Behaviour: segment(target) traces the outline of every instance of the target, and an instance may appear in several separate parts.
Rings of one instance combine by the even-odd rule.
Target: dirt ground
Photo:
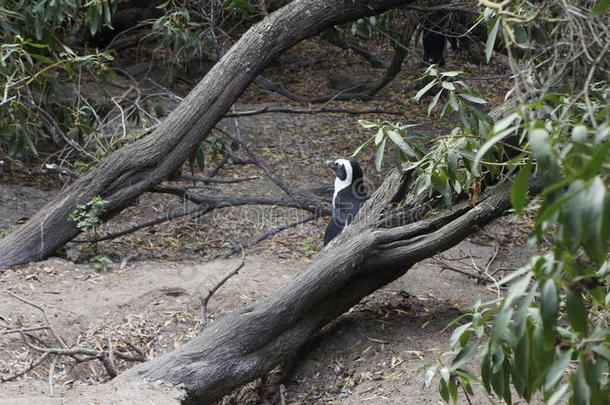
[[[477,299],[487,300],[496,293],[463,275],[440,269],[436,262],[426,261],[415,266],[403,277],[367,298],[328,327],[297,356],[297,360],[283,382],[286,402],[297,404],[377,404],[413,404],[438,403],[437,389],[422,389],[424,366],[445,351],[452,328],[445,330],[447,324]],[[2,277],[2,289],[16,294],[45,308],[58,332],[66,341],[88,347],[107,347],[106,339],[111,338],[115,348],[125,348],[127,343],[137,346],[149,357],[174,349],[198,332],[201,307],[199,297],[240,260],[234,259],[206,263],[138,262],[130,264],[123,269],[101,272],[87,265],[79,265],[60,259],[50,259],[19,269],[5,272]],[[247,257],[245,267],[213,296],[208,308],[211,319],[240,306],[252,303],[269,295],[307,264],[307,260],[281,259],[263,254]],[[8,404],[17,399],[45,401],[49,398],[48,367],[41,367],[26,377],[0,385],[0,398]],[[99,364],[88,363],[70,371],[67,364],[56,366],[55,392],[57,396],[67,395],[74,386],[104,382],[106,378]],[[7,375],[24,366],[30,358],[19,336],[10,335],[0,338],[0,374]],[[10,325],[20,318],[24,325],[33,326],[42,322],[41,312],[3,293],[0,297],[0,320]],[[478,266],[484,267],[496,250],[495,245],[476,237],[445,253],[446,258],[472,257]],[[269,392],[270,388],[252,385],[235,394],[227,403],[244,404],[263,403],[264,398],[274,404],[278,393]],[[501,249],[491,268],[515,268],[532,253],[522,249]],[[479,397],[472,399],[474,405],[491,403],[480,389]]]
[[[135,346],[149,359],[180,346],[202,329],[200,297],[240,260],[212,260],[221,253],[267,229],[308,215],[297,210],[269,207],[242,207],[222,210],[210,216],[178,220],[151,227],[99,245],[99,252],[114,261],[104,270],[85,262],[92,254],[87,244],[70,243],[60,257],[0,272],[0,342],[0,376],[5,377],[27,366],[34,358],[17,334],[2,334],[3,329],[38,326],[44,321],[40,310],[15,298],[10,292],[44,308],[58,333],[69,344],[131,352]],[[436,387],[422,388],[426,365],[446,350],[451,330],[445,326],[478,299],[486,300],[497,296],[492,283],[484,286],[475,279],[446,269],[435,259],[416,264],[405,276],[371,295],[327,327],[297,354],[293,364],[241,389],[224,399],[225,404],[437,404],[440,400]],[[273,173],[298,190],[330,185],[333,178],[321,162],[348,155],[371,135],[357,124],[357,118],[372,118],[343,114],[290,115],[269,114],[224,121],[223,126],[239,133],[271,167]],[[327,219],[322,218],[291,228],[247,250],[245,267],[213,296],[208,307],[209,323],[228,311],[266,297],[302,269],[322,247],[322,235]],[[24,377],[0,384],[0,404],[63,403],[65,397],[109,380],[101,364],[95,360],[79,364],[63,359],[52,366],[48,360]],[[534,252],[524,246],[526,231],[506,218],[497,221],[443,255],[441,260],[476,276],[478,268],[499,277],[525,263]],[[294,47],[279,66],[272,66],[267,75],[292,91],[312,95],[327,94],[326,80],[319,80],[330,71],[367,70],[366,65],[330,48],[321,48],[315,40]],[[44,178],[28,175],[24,168],[10,173],[0,172],[0,237],[21,224],[71,180],[60,177]],[[338,103],[342,108],[381,108],[404,111],[404,116],[380,115],[374,118],[421,124],[420,131],[434,138],[448,127],[426,116],[426,102],[414,103],[412,80],[421,72],[413,55],[408,57],[400,76],[369,103]],[[227,165],[218,173],[219,178],[259,176],[255,181],[208,186],[199,192],[217,195],[278,195],[282,192],[252,165]],[[183,203],[167,197],[145,194],[135,204],[100,229],[101,235],[170,213]],[[497,79],[477,82],[477,89],[493,103],[501,100],[508,83]],[[252,86],[240,99],[241,105],[287,101]],[[371,152],[359,157],[367,176],[378,184],[384,175],[374,173]],[[504,71],[501,63],[471,69],[489,78]],[[289,63],[314,58],[335,63],[330,67],[321,62],[298,70]],[[472,404],[497,403],[476,386]],[[458,70],[458,59],[449,57],[446,70]],[[133,363],[117,361],[119,372]],[[95,403],[95,396],[84,397],[82,403]],[[39,338],[49,340],[48,333],[42,331]]]

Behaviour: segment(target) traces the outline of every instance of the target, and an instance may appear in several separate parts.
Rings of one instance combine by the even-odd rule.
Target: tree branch
[[[322,107],[315,109],[302,109],[290,107],[265,105],[256,109],[248,110],[239,110],[233,113],[226,114],[225,117],[237,117],[250,116],[259,114],[272,113],[306,114],[327,113],[361,114],[380,114],[401,115],[405,112],[395,111],[390,111],[378,108],[354,110],[341,108]]]
[[[243,244],[237,245],[231,248],[228,252],[218,257],[223,258],[221,259],[226,259],[244,248],[253,246],[272,236],[273,236],[282,231],[287,229],[298,225],[304,223],[311,221],[318,217],[315,215],[310,215],[300,219],[268,230],[251,239],[251,240]]]
[[[213,287],[209,289],[207,293],[200,298],[202,306],[202,315],[201,322],[203,326],[207,321],[207,307],[209,300],[216,291],[223,285],[232,277],[238,273],[240,269],[244,267],[245,263],[244,259],[245,257],[244,251],[242,247],[241,251],[242,253],[241,261],[236,267],[225,274]]]
[[[320,252],[311,263],[271,297],[254,305],[237,310],[216,321],[213,328],[207,328],[197,337],[181,348],[142,365],[135,367],[118,377],[122,382],[141,379],[158,380],[184,387],[191,401],[211,402],[241,385],[264,374],[289,357],[323,326],[358,302],[361,298],[401,276],[415,263],[454,246],[477,229],[505,213],[510,206],[510,185],[499,186],[484,193],[475,207],[461,206],[450,212],[411,224],[406,223],[395,229],[378,228],[386,211],[397,198],[405,202],[404,207],[418,207],[411,193],[405,193],[404,184],[408,184],[408,173],[399,173],[395,171],[367,202],[355,219],[344,231]],[[537,192],[542,188],[542,178],[531,180],[530,191]],[[405,243],[395,244],[403,238]]]

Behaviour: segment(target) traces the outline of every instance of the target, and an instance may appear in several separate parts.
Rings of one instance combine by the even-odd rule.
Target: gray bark
[[[142,193],[157,185],[177,169],[227,111],[252,80],[272,61],[285,51],[303,39],[317,34],[325,28],[382,12],[394,7],[409,4],[411,0],[298,0],[276,11],[247,31],[179,105],[152,134],[115,152],[76,181],[42,209],[24,225],[0,241],[0,269],[45,258],[80,232],[68,218],[76,205],[86,203],[96,196],[101,196],[108,201],[104,220],[114,216],[127,206]]]
[[[207,404],[219,399],[241,385],[265,374],[291,356],[322,327],[357,303],[360,299],[404,274],[414,264],[453,246],[493,219],[503,215],[510,206],[509,187],[504,185],[484,194],[474,208],[464,202],[443,213],[416,221],[416,216],[424,215],[433,205],[423,205],[407,193],[409,174],[395,171],[365,205],[351,225],[319,253],[311,264],[269,299],[237,310],[212,324],[199,335],[181,348],[129,370],[119,377],[116,383],[140,382],[144,379],[182,388],[186,391],[189,403]],[[541,179],[535,179],[529,189],[536,193],[542,186]],[[388,228],[381,227],[389,222],[395,225]]]

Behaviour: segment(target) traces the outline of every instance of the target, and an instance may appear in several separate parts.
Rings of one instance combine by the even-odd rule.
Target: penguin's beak
[[[329,161],[325,161],[325,165],[334,171],[337,176],[339,176],[340,172],[341,166],[340,164],[334,161],[328,160]]]
[[[324,164],[328,167],[334,170],[338,167],[338,165],[335,161],[327,160]]]

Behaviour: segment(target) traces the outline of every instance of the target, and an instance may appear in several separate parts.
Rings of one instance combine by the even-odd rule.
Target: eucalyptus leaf
[[[416,101],[418,101],[424,95],[432,88],[437,84],[437,81],[435,80],[431,80],[430,82],[426,84],[423,88],[419,90],[415,97],[412,98]]]
[[[467,363],[473,358],[476,353],[477,344],[473,342],[464,347],[460,351],[456,356],[453,361],[450,369],[453,370],[461,367]]]
[[[376,151],[375,156],[375,168],[379,173],[382,169],[382,164],[384,156],[385,147],[386,143],[386,139],[384,139],[379,146]]]
[[[559,299],[556,285],[554,279],[549,279],[544,282],[541,295],[541,311],[543,323],[545,327],[545,331],[549,328],[554,329],[557,319],[559,308]]]
[[[518,174],[513,182],[511,190],[511,203],[517,214],[522,215],[527,200],[528,194],[528,184],[530,173],[531,161],[528,161],[525,165],[521,167]]]
[[[493,51],[500,23],[500,18],[496,17],[489,31],[487,38],[485,49],[485,54],[487,62],[489,62]]]
[[[401,151],[411,158],[416,159],[418,157],[414,150],[406,143],[401,135],[397,132],[393,130],[387,130],[387,134],[394,144],[399,147]]]
[[[487,102],[486,100],[482,99],[483,98],[471,94],[465,93],[458,93],[458,96],[472,103],[479,104],[486,104]]]
[[[578,332],[582,334],[586,333],[588,328],[587,327],[588,320],[587,311],[579,295],[572,291],[568,291],[566,297],[566,306],[568,317],[573,328]]]
[[[552,365],[549,370],[546,377],[545,384],[545,389],[550,390],[558,383],[566,370],[570,362],[573,351],[570,349],[562,353]]]

